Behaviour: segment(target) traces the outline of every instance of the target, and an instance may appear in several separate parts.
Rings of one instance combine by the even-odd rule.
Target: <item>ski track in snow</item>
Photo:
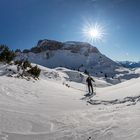
[[[110,105],[121,104],[128,103],[127,106],[134,105],[138,102],[140,102],[140,95],[132,97],[125,97],[124,99],[120,99],[119,101],[119,99],[111,100],[97,100],[91,99],[87,101],[89,103],[93,105],[102,105],[100,104],[105,105]]]

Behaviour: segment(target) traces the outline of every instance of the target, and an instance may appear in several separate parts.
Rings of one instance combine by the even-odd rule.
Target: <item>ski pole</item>
[[[86,86],[86,94],[88,89],[87,88],[88,88],[87,85],[88,84],[85,84]]]

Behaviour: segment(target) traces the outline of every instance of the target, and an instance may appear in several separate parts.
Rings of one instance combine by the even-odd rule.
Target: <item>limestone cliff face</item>
[[[31,48],[31,50],[28,50],[29,52],[38,53],[45,51],[51,50],[49,51],[58,50],[69,50],[73,53],[82,53],[80,52],[87,53],[99,53],[99,50],[95,47],[89,44],[90,43],[78,42],[71,41],[67,42],[62,42],[51,40],[46,39],[42,40],[39,40],[36,47]]]

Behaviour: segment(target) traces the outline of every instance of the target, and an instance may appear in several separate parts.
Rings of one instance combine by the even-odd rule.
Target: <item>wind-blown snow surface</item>
[[[86,102],[86,100],[81,100],[86,91],[86,87],[84,83],[85,75],[77,72],[62,68],[53,69],[49,69],[39,66],[42,70],[40,78],[38,81],[31,79],[29,82],[25,79],[21,79],[14,77],[15,75],[10,73],[13,77],[9,77],[9,73],[8,69],[16,72],[16,67],[14,66],[0,65],[0,82],[1,80],[0,89],[0,140],[92,140],[139,140],[140,136],[140,125],[139,121],[140,115],[140,105],[139,100],[140,90],[139,88],[140,78],[130,80],[120,84],[113,86],[109,86],[109,84],[102,80],[95,78],[96,83],[97,87],[96,89],[97,95],[92,98],[91,102]],[[118,104],[113,104],[117,98],[120,101],[124,101],[127,96],[131,97],[126,102],[118,102]],[[98,105],[92,105],[95,101],[99,103]],[[110,102],[111,100],[110,104],[106,104],[102,101]],[[75,81],[75,76],[77,76],[78,81]],[[135,100],[131,99],[135,98]]]

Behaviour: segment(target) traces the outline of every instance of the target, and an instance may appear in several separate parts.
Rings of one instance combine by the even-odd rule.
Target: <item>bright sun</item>
[[[82,32],[82,33],[85,39],[90,42],[102,41],[103,38],[105,34],[104,29],[104,28],[97,23],[94,25],[90,23],[88,23],[83,27]]]
[[[90,29],[89,29],[88,33],[89,37],[96,38],[98,38],[100,34],[100,32],[96,29],[92,28]]]

